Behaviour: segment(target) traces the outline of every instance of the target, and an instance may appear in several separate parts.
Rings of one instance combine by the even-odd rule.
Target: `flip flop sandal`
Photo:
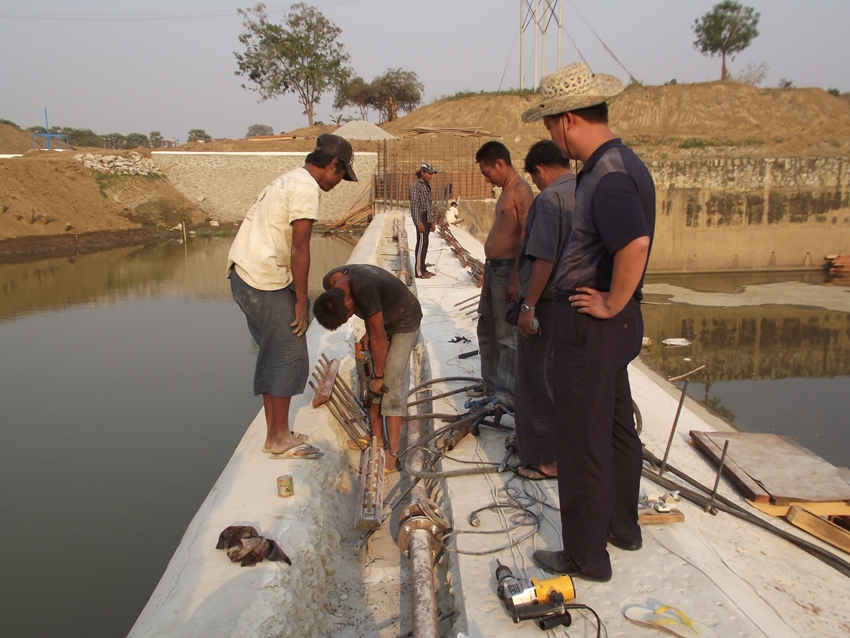
[[[524,480],[541,481],[539,480],[557,479],[557,475],[549,475],[541,469],[533,464],[530,463],[511,468],[511,471],[518,477]],[[525,476],[520,473],[521,468],[522,469],[533,472],[539,475],[539,478]]]
[[[321,458],[324,454],[317,448],[305,443],[289,449],[282,453],[269,453],[269,457],[273,459],[309,460]]]
[[[293,436],[299,440],[303,442],[308,441],[309,437],[305,434],[296,432],[292,432]],[[267,446],[262,446],[262,452],[266,454],[270,452],[270,448]]]
[[[626,618],[635,624],[657,629],[681,638],[716,638],[716,633],[708,627],[691,619],[683,612],[677,608],[665,605],[659,607],[653,610],[636,605],[625,608],[623,612]]]

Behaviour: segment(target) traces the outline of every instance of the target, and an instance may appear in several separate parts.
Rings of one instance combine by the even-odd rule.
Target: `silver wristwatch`
[[[521,312],[527,312],[534,311],[536,307],[532,306],[528,306],[527,304],[523,303],[522,303],[520,307]]]

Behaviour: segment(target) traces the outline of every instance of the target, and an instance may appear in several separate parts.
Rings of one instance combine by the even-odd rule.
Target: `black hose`
[[[410,396],[421,389],[430,385],[441,382],[456,381],[468,381],[481,383],[482,379],[479,377],[457,376],[455,377],[445,377],[426,380],[413,388],[409,391],[408,396]]]

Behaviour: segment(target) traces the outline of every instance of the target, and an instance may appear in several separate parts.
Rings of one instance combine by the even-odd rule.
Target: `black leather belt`
[[[551,288],[551,299],[557,302],[568,302],[570,297],[578,293],[574,290],[563,291]]]
[[[485,259],[485,265],[491,268],[495,268],[504,265],[509,265],[513,266],[515,260],[511,258],[498,258],[494,259]]]

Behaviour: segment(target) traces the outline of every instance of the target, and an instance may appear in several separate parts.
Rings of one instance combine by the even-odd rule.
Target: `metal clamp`
[[[431,538],[432,555],[436,555],[441,548],[441,540],[444,533],[452,528],[448,518],[438,505],[426,497],[416,495],[402,511],[399,520],[398,546],[407,556],[410,534],[416,530],[424,530],[428,532]]]

